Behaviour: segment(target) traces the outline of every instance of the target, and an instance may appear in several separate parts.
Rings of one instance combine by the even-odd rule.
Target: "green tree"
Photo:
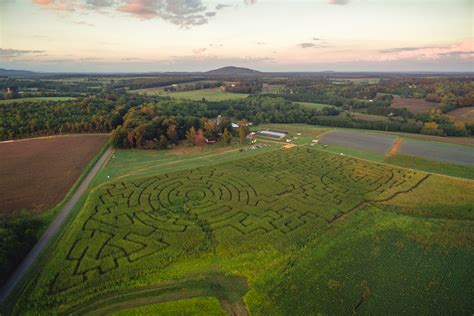
[[[168,145],[168,140],[165,135],[161,134],[163,135],[160,135],[159,141],[158,143],[158,147],[162,149],[166,149]]]
[[[239,138],[241,145],[244,141],[246,136],[247,136],[249,128],[248,127],[248,122],[245,120],[241,120],[239,123]]]
[[[232,136],[228,129],[226,128],[225,127],[223,134],[223,139],[226,144],[230,144],[232,140]]]
[[[167,130],[167,135],[170,143],[172,144],[176,144],[177,142],[178,136],[176,130],[176,125],[173,124],[169,126]]]
[[[196,143],[196,131],[194,127],[191,127],[186,134],[186,139],[189,146],[194,146]]]

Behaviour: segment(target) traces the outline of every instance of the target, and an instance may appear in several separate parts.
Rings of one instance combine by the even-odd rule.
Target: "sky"
[[[474,0],[232,0],[0,0],[0,68],[53,72],[125,72],[204,71],[229,65],[246,67],[264,71],[470,71],[474,71]]]

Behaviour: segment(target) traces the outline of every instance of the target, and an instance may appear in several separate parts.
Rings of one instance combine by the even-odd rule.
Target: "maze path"
[[[80,226],[64,260],[64,266],[49,284],[49,294],[56,294],[75,287],[87,281],[127,267],[145,261],[155,269],[160,269],[183,257],[215,250],[215,244],[225,244],[227,236],[242,236],[234,241],[245,244],[247,236],[267,235],[291,243],[293,237],[283,237],[296,231],[304,232],[323,223],[329,223],[365,202],[375,200],[387,194],[393,194],[412,188],[421,176],[411,171],[390,168],[379,164],[365,162],[305,148],[296,148],[291,151],[278,151],[239,161],[234,166],[209,167],[150,177],[135,182],[127,181],[110,184],[95,196],[95,206]]]

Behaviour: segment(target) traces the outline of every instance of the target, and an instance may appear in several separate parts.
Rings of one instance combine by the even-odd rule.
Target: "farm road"
[[[80,198],[98,172],[113,152],[112,148],[110,146],[97,162],[68,201],[40,239],[17,268],[0,290],[0,303],[3,303],[30,268],[52,238],[57,232],[72,210],[74,206]]]

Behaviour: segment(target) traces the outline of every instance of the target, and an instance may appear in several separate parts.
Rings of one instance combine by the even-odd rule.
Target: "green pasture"
[[[150,88],[144,89],[130,91],[130,92],[139,93],[150,95],[155,95],[168,96],[179,99],[184,99],[200,101],[204,98],[209,101],[221,101],[231,99],[236,99],[247,98],[248,94],[233,93],[229,92],[224,92],[219,88],[215,88],[195,90],[190,91],[174,92],[166,92],[161,88]]]
[[[70,221],[39,264],[22,292],[1,311],[7,314],[102,314],[112,312],[120,315],[166,313],[221,314],[217,301],[229,313],[244,309],[254,315],[323,314],[350,314],[357,312],[369,314],[432,313],[444,312],[463,314],[472,311],[474,270],[469,263],[474,260],[472,212],[474,182],[438,176],[323,151],[316,146],[300,146],[286,150],[275,144],[265,148],[241,152],[238,147],[161,151],[118,151],[97,177],[82,207]]]
[[[295,103],[303,106],[307,108],[319,110],[321,110],[324,108],[331,107],[335,107],[334,105],[324,104],[319,103],[301,102],[293,102]]]

